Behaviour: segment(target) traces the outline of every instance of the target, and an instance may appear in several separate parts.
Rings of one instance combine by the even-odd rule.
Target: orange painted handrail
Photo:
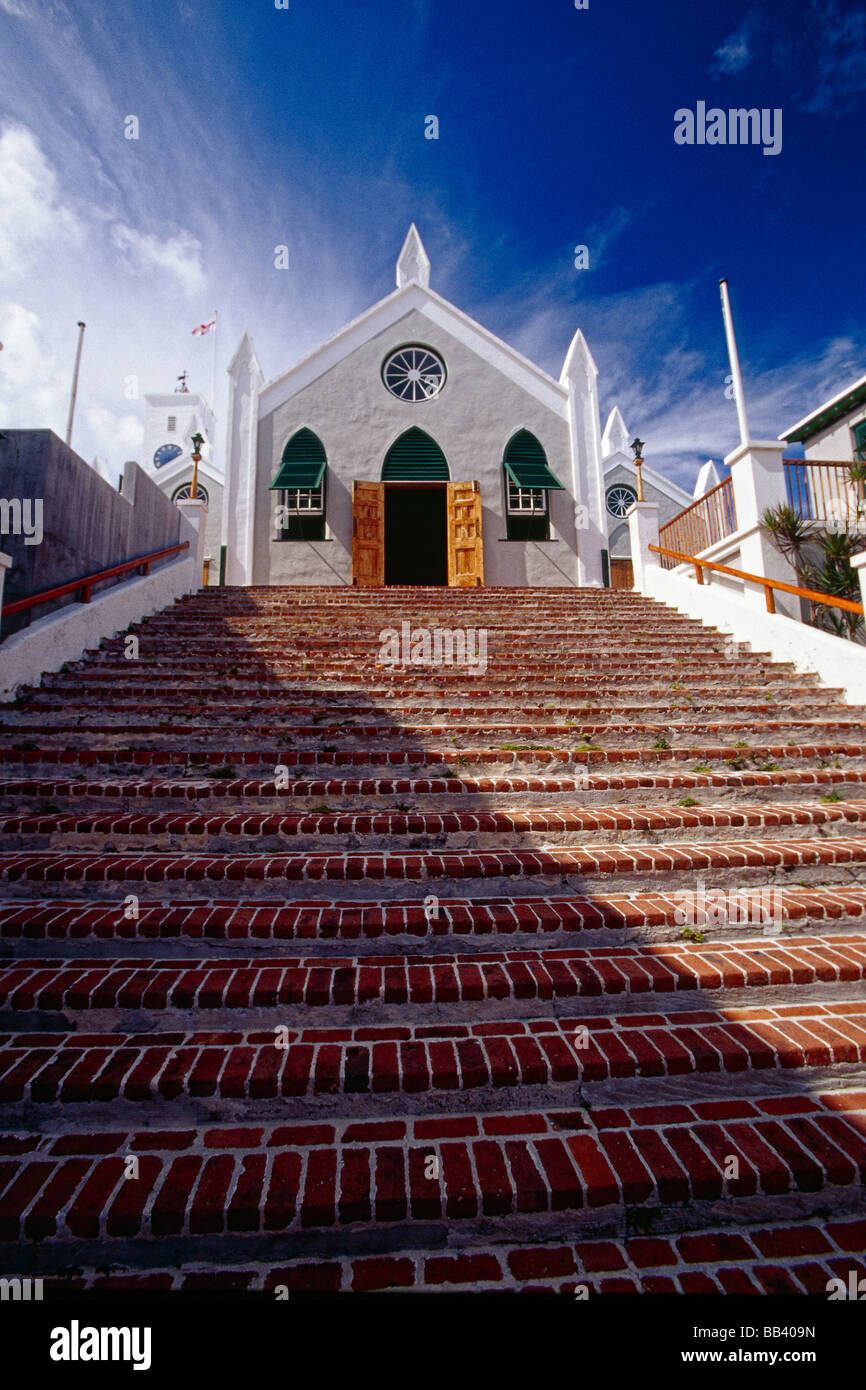
[[[36,594],[3,605],[0,616],[6,617],[79,590],[82,594],[81,601],[85,603],[90,602],[90,591],[92,586],[101,581],[141,567],[144,575],[148,575],[151,563],[189,548],[189,541],[178,544],[123,563]]]
[[[791,594],[832,607],[854,612],[863,615],[865,610],[863,604],[843,599],[836,599],[824,594],[765,577],[756,575],[659,546],[650,543],[649,550],[673,558],[680,562],[695,564],[697,583],[704,584],[702,569],[707,569],[759,584],[764,585],[767,609],[771,613],[775,613],[775,602],[773,596],[773,589]]]

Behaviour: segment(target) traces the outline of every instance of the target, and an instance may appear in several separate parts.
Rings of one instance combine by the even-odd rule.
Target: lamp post
[[[637,491],[637,502],[644,502],[644,497],[642,479],[642,466],[643,462],[642,451],[645,443],[636,436],[630,447],[634,454],[634,459],[636,471]]]
[[[190,495],[191,500],[197,499],[197,481],[198,467],[201,457],[201,449],[206,440],[200,433],[196,433],[190,438],[193,445],[192,461],[193,459],[193,471]]]

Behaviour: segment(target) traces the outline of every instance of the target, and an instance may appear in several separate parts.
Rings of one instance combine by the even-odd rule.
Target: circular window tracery
[[[445,362],[435,353],[422,345],[415,344],[403,347],[389,355],[382,368],[382,379],[387,389],[398,399],[409,402],[433,399],[443,388],[446,378]]]
[[[621,519],[625,517],[629,509],[637,499],[637,494],[634,488],[626,484],[617,484],[608,489],[606,496],[607,509],[614,516]]]
[[[172,495],[172,501],[176,502],[180,500],[188,500],[191,495],[191,482],[187,482],[176,489]],[[202,500],[207,506],[209,503],[209,497],[207,491],[201,484],[197,482],[197,500]]]

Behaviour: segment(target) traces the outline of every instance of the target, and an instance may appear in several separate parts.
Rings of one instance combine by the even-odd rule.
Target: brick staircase
[[[140,624],[136,658],[120,638],[2,710],[0,737],[0,1268],[86,1289],[399,1289],[825,1293],[828,1279],[864,1275],[866,1140],[866,732],[863,715],[829,690],[633,593],[605,590],[300,589],[207,590]],[[392,668],[379,660],[380,631],[418,626],[487,629],[488,667]]]

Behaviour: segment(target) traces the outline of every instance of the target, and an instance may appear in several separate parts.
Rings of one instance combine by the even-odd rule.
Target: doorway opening
[[[384,581],[386,585],[418,585],[447,586],[448,580],[446,486],[434,483],[417,485],[385,484],[385,570]]]

